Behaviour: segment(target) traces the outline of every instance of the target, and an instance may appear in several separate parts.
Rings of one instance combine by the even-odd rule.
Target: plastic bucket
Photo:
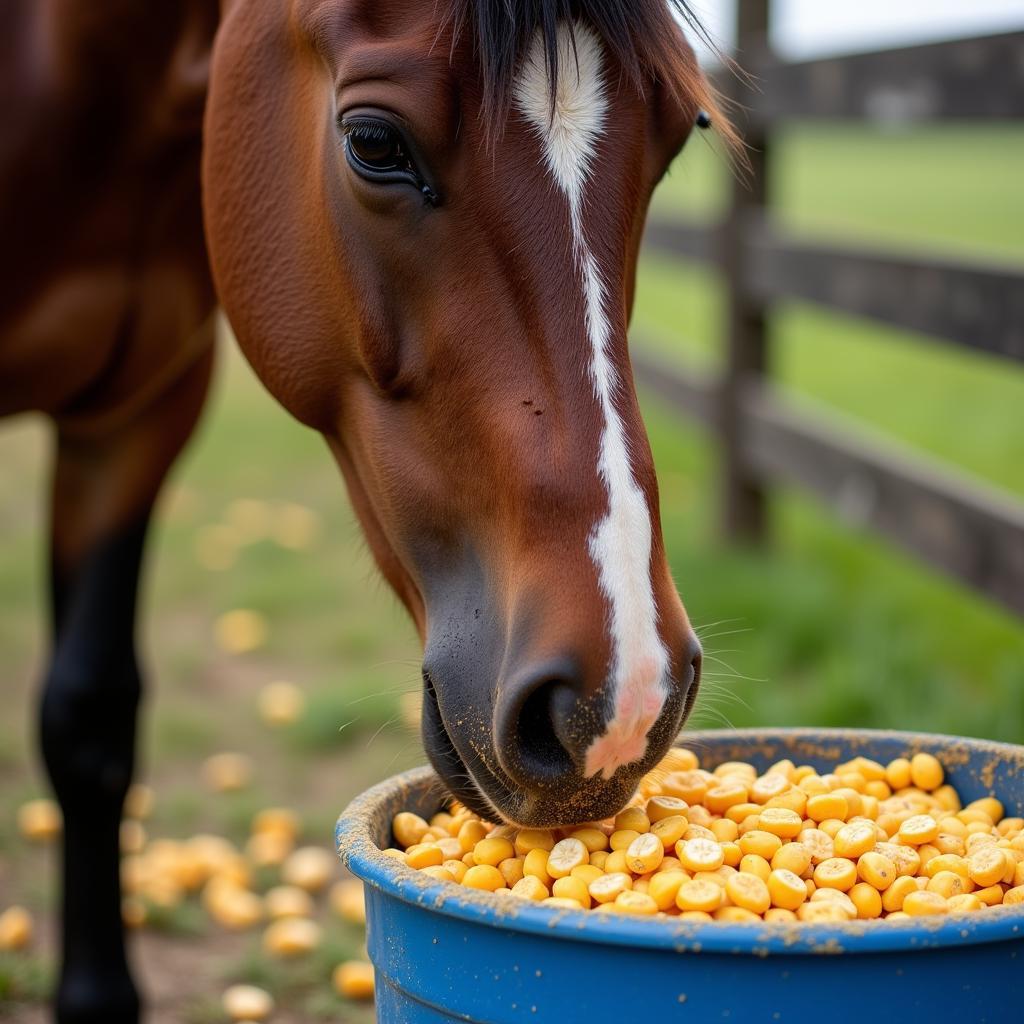
[[[995,1024],[1021,1019],[1020,994],[1024,987],[1024,907],[1012,907],[901,922],[779,925],[678,922],[559,910],[437,882],[379,853],[391,843],[390,822],[396,812],[411,809],[427,816],[439,810],[441,790],[431,769],[423,768],[390,779],[356,798],[337,823],[337,846],[343,861],[366,885],[368,951],[376,969],[378,1020],[383,1024],[433,1024],[458,1020],[489,1024],[626,1024],[630,1022],[830,1022],[946,1020]],[[860,754],[883,762],[923,750],[936,754],[964,801],[997,794],[1012,816],[1024,809],[1024,747],[939,735],[869,731],[792,729],[695,732],[682,737],[708,767],[726,760],[747,760],[762,769],[784,756],[822,768]]]

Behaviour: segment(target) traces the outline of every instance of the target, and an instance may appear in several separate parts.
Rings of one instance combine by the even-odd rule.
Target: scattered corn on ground
[[[427,821],[410,811],[397,814],[392,824],[396,846],[383,852],[435,879],[549,906],[704,921],[830,922],[978,912],[997,905],[1024,905],[1024,818],[1006,817],[1000,800],[990,796],[963,806],[937,758],[924,752],[884,764],[859,756],[822,775],[812,767],[782,759],[762,774],[746,762],[726,762],[708,772],[691,751],[677,747],[644,779],[634,800],[613,819],[562,829],[520,829],[486,822],[456,802]]]
[[[191,899],[197,900],[212,922],[229,931],[262,929],[262,949],[272,958],[293,959],[309,955],[322,944],[322,927],[315,918],[321,905],[327,905],[342,921],[365,926],[363,884],[355,878],[338,878],[338,860],[328,848],[298,845],[302,824],[294,811],[283,807],[269,807],[254,815],[248,840],[242,849],[220,835],[198,834],[182,840],[149,837],[144,821],[150,816],[156,796],[151,788],[136,784],[127,794],[121,828],[123,917],[127,927],[142,928]],[[53,844],[61,835],[60,809],[52,799],[36,799],[21,806],[16,820],[26,842]],[[233,1021],[267,1020],[274,1010],[272,996],[252,986],[238,985],[224,991],[223,1008]],[[373,968],[367,961],[343,960],[324,981],[343,997],[363,1001],[373,997]],[[33,944],[34,925],[31,915],[21,906],[0,907],[0,952],[18,952]],[[218,788],[237,788],[247,782],[252,762],[234,754],[222,754],[208,760],[201,771],[208,781],[219,778]],[[225,786],[219,775],[221,768],[233,784]]]

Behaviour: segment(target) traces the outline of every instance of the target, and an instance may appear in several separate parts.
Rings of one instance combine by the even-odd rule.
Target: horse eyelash
[[[377,120],[365,119],[353,119],[342,123],[342,131],[344,135],[356,134],[364,138],[375,141],[383,141],[390,137],[393,129]]]

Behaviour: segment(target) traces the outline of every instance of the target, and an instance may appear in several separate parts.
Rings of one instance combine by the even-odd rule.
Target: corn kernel
[[[851,920],[851,916],[841,904],[825,900],[824,902],[810,902],[803,904],[797,909],[796,914],[799,921],[810,923],[830,923],[845,922]]]
[[[965,884],[971,881],[968,862],[964,857],[954,854],[940,854],[923,863],[921,870],[926,877],[931,878],[940,872],[950,871],[956,873]]]
[[[658,770],[669,772],[698,769],[699,761],[696,755],[688,748],[673,747],[666,754],[659,763]]]
[[[307,918],[286,917],[273,922],[266,929],[263,939],[264,950],[274,956],[288,958],[300,956],[310,952],[319,946],[321,938],[321,929],[317,923]]]
[[[675,905],[682,911],[699,911],[710,913],[718,909],[723,903],[725,896],[725,891],[723,885],[704,879],[694,879],[684,882],[678,887],[675,897]]]
[[[774,907],[795,911],[807,898],[806,886],[800,876],[789,870],[783,868],[773,870],[769,876],[766,884]]]
[[[581,878],[570,875],[556,879],[553,884],[551,894],[556,897],[575,900],[583,908],[589,908],[592,902],[588,888],[588,883]]]
[[[810,897],[811,902],[829,902],[834,903],[842,907],[850,919],[857,917],[857,909],[848,893],[833,888],[818,888]]]
[[[796,837],[802,829],[802,818],[796,811],[780,807],[766,807],[758,817],[759,829],[763,830],[783,839],[788,839]]]
[[[735,868],[739,865],[743,855],[741,850],[738,844],[734,842],[726,842],[721,845],[723,856],[723,865]]]
[[[882,895],[883,909],[889,913],[902,910],[904,902],[908,894],[917,892],[918,890],[915,878],[911,876],[899,876],[885,891]]]
[[[838,831],[834,839],[834,850],[837,857],[855,859],[872,850],[877,840],[876,830],[873,824],[862,822],[846,824]]]
[[[649,832],[639,836],[627,849],[626,854],[627,867],[634,874],[645,874],[657,870],[664,858],[664,848],[658,836],[653,833]]]
[[[1024,904],[1024,885],[1020,886],[1016,886],[1007,890],[1004,895],[1002,902],[1004,906],[1019,905]]]
[[[729,808],[735,805],[746,802],[748,798],[748,790],[741,782],[726,782],[713,787],[707,790],[704,796],[704,806],[711,812],[715,814],[722,814]]]
[[[472,851],[476,845],[486,837],[486,828],[480,820],[470,819],[463,823],[459,829],[456,837],[460,845],[463,854]]]
[[[33,935],[33,923],[31,915],[25,908],[15,905],[8,908],[0,914],[0,951],[12,951],[24,949],[31,943]]]
[[[766,881],[771,873],[771,866],[767,860],[759,855],[755,854],[748,854],[743,856],[738,866],[740,872],[754,875]]]
[[[909,893],[904,900],[901,908],[903,912],[911,916],[925,916],[946,914],[948,910],[946,899],[941,895],[935,892],[924,890]]]
[[[593,900],[601,904],[613,902],[621,892],[632,888],[633,881],[626,872],[615,872],[603,875],[589,884],[588,891]]]
[[[774,869],[790,871],[799,876],[803,876],[810,866],[811,862],[811,852],[803,843],[796,841],[791,841],[780,847],[773,855],[770,861],[770,866]]]
[[[806,809],[807,816],[815,822],[820,822],[830,819],[838,819],[844,821],[850,812],[844,797],[830,791],[808,797]]]
[[[814,869],[814,880],[817,888],[828,888],[846,891],[854,885],[857,879],[857,869],[855,864],[850,860],[844,858],[834,857],[824,861]]]
[[[676,845],[676,854],[684,868],[693,872],[702,871],[712,871],[724,864],[724,856],[721,848],[713,839],[699,838],[678,841]]]
[[[993,846],[985,845],[972,850],[966,858],[969,876],[977,885],[984,888],[995,884],[1001,881],[1005,870],[1005,859],[1002,851]]]
[[[603,865],[605,873],[613,873],[627,871],[628,867],[625,849],[611,852]]]
[[[468,868],[462,880],[462,884],[470,888],[480,889],[493,892],[498,889],[506,887],[504,878],[496,866],[489,865],[476,865]]]
[[[511,887],[511,895],[538,902],[549,897],[552,893],[536,876],[524,876]]]
[[[514,845],[508,839],[499,837],[481,839],[472,849],[476,865],[485,865],[495,867],[504,860],[514,857],[516,853]]]
[[[613,831],[609,838],[609,843],[611,851],[625,850],[640,834],[637,830],[629,829],[618,829]]]
[[[228,988],[221,997],[224,1010],[233,1021],[262,1021],[267,1019],[274,1010],[274,1001],[270,994],[261,989],[248,985],[235,985]]]
[[[652,916],[659,912],[655,902],[648,894],[633,890],[625,890],[617,895],[612,906],[616,912],[639,916]]]
[[[584,865],[581,865],[573,869],[570,873],[570,877],[580,879],[587,885],[596,878],[601,876],[604,872],[597,866],[592,863]]]
[[[399,812],[392,821],[392,831],[398,844],[406,848],[420,843],[424,834],[429,827],[427,822],[418,815],[408,812]]]
[[[608,836],[598,828],[590,827],[575,829],[570,833],[570,837],[579,840],[587,849],[590,854],[600,851],[608,851]]]
[[[876,843],[875,851],[883,854],[891,860],[896,868],[897,875],[902,876],[907,875],[914,876],[921,867],[921,857],[919,852],[913,847],[901,845],[896,843]]]
[[[347,961],[337,965],[332,974],[332,981],[334,988],[338,995],[351,1000],[370,1000],[374,994],[374,972],[371,964],[359,961]]]
[[[421,873],[438,881],[455,882],[456,878],[454,874],[442,865],[429,866],[421,869]]]
[[[812,863],[817,864],[834,856],[834,842],[828,834],[817,828],[805,828],[798,834],[798,841],[810,852]]]
[[[468,869],[467,865],[461,860],[450,860],[443,862],[442,866],[448,869],[449,871],[460,884],[463,881],[465,874]]]
[[[276,886],[267,891],[264,896],[264,903],[267,917],[272,920],[290,917],[310,917],[314,911],[314,902],[307,891],[295,886]],[[347,879],[336,884],[331,894],[331,903],[339,910],[344,907],[348,920],[356,919],[356,897],[360,907],[362,903],[362,883],[355,879]],[[361,920],[365,923],[365,912]]]
[[[926,791],[936,790],[942,785],[944,778],[944,771],[942,765],[933,755],[926,753],[918,753],[913,756],[910,763],[911,784]]]
[[[725,882],[725,892],[734,905],[758,914],[764,913],[771,904],[771,898],[766,881],[756,874],[739,870]]]
[[[759,922],[761,919],[759,915],[747,909],[733,905],[727,905],[719,908],[713,915],[713,919],[719,921],[726,923],[742,923]]]
[[[750,817],[756,817],[762,809],[761,805],[749,802],[745,802],[731,806],[725,813],[724,817],[734,822],[738,825]],[[691,807],[691,811],[697,809]]]
[[[689,805],[696,805],[701,803],[708,788],[708,780],[705,773],[698,770],[671,772],[661,780],[662,794],[675,796],[685,801]]]
[[[589,896],[587,905],[585,905],[576,900],[569,898],[552,896],[540,901],[542,905],[554,907],[562,909],[581,910],[589,908]]]
[[[938,836],[938,824],[931,815],[921,814],[909,817],[901,824],[897,833],[898,839],[901,843],[918,846],[929,843]]]
[[[764,804],[773,797],[780,795],[789,789],[790,785],[789,777],[781,773],[769,772],[756,779],[750,788],[749,796],[751,801],[760,804]]]
[[[952,871],[940,871],[929,879],[925,891],[936,893],[947,900],[951,898],[965,893],[964,881],[960,875]]]
[[[854,885],[849,891],[849,897],[856,909],[857,917],[861,919],[874,919],[880,917],[882,913],[882,901],[881,892],[868,882],[861,882]]]
[[[886,780],[889,785],[894,791],[905,788],[911,784],[911,763],[909,759],[900,757],[893,760],[888,763],[885,770]]]
[[[880,892],[885,891],[895,880],[897,876],[896,867],[892,861],[883,854],[875,851],[869,851],[860,856],[857,863],[858,876],[864,881]]]
[[[687,819],[681,815],[672,815],[654,821],[651,827],[651,832],[659,838],[666,850],[673,849],[675,845],[683,836],[689,826]],[[716,838],[723,841],[721,836],[715,831]],[[713,824],[721,824],[720,821]]]
[[[744,834],[739,840],[738,845],[744,855],[753,854],[768,860],[782,847],[782,840],[775,834],[759,829],[752,829]]]
[[[406,862],[409,867],[419,870],[428,867],[441,865],[445,859],[441,849],[431,842],[412,845],[406,851]]]
[[[548,871],[548,850],[530,850],[522,860],[522,872],[525,876],[530,873],[532,877],[539,879],[547,886],[551,886],[551,877]],[[595,858],[601,855],[594,853]]]
[[[497,866],[502,875],[505,880],[505,885],[511,888],[520,880],[524,877],[524,859],[521,857],[510,857],[500,862]]]
[[[19,830],[23,837],[33,842],[42,843],[52,843],[62,832],[62,817],[60,809],[56,802],[49,799],[41,798],[26,802],[18,809],[17,818]]]

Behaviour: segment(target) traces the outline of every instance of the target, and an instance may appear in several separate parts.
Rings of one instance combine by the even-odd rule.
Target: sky
[[[828,54],[897,46],[969,35],[979,35],[1024,28],[1024,0],[845,0],[773,0],[772,44],[782,57],[797,60]],[[691,6],[714,37],[725,49],[729,47],[736,0],[690,0]]]

